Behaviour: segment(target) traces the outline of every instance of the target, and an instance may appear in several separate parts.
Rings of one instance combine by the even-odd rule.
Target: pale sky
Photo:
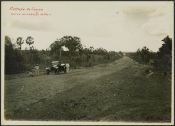
[[[3,35],[7,35],[12,38],[13,42],[16,42],[16,38],[20,36],[26,39],[27,36],[33,36],[35,41],[34,47],[38,49],[45,49],[49,47],[51,43],[65,35],[68,35],[80,37],[82,44],[87,47],[92,46],[95,48],[104,48],[108,50],[121,51],[135,51],[139,48],[146,46],[153,51],[157,51],[162,44],[161,40],[167,35],[174,39],[174,21],[173,2],[161,1],[163,2],[127,2],[129,1],[121,2],[117,1],[101,2],[92,2],[88,1],[76,2],[36,2],[20,2],[15,2],[2,2],[1,6],[2,18],[1,17],[2,29]],[[12,10],[10,10],[11,7],[16,8],[41,8],[45,12],[50,14],[47,16],[11,15]],[[15,11],[21,13],[30,13],[27,11]],[[23,49],[27,46],[25,45],[27,44],[23,45]]]

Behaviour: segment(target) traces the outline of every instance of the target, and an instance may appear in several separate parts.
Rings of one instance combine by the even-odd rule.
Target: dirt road
[[[171,83],[169,79],[161,77],[159,74],[153,74],[148,80],[144,72],[147,67],[137,63],[128,57],[126,56],[112,63],[99,65],[93,67],[74,70],[67,74],[53,75],[42,75],[35,77],[28,77],[5,80],[5,98],[6,118],[11,119],[40,120],[90,120],[99,121],[108,120],[119,121],[117,120],[126,121],[170,121]]]

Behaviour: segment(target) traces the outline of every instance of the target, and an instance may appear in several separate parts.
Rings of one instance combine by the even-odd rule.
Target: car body
[[[60,72],[66,73],[66,64],[62,63],[59,61],[53,61],[52,60],[51,65],[50,67],[46,67],[46,73],[48,74],[53,71],[56,73],[54,74],[62,73]]]

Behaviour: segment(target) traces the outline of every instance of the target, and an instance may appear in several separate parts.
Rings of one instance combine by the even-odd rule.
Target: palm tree
[[[26,44],[28,44],[31,51],[32,48],[31,45],[34,44],[34,38],[30,36],[28,36],[26,40]]]
[[[19,46],[20,51],[22,46],[23,42],[24,44],[24,39],[23,41],[22,37],[18,37],[16,42]]]

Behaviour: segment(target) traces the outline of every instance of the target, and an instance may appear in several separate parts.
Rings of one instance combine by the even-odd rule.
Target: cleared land
[[[159,73],[155,73],[147,79],[145,71],[148,67],[137,63],[128,57],[124,56],[124,57],[112,63],[99,65],[89,68],[84,68],[70,71],[68,74],[52,75],[42,75],[34,77],[20,76],[19,77],[14,75],[5,79],[5,115],[7,119],[30,120],[71,120],[111,121],[137,121],[160,122],[168,122],[171,118],[171,79],[169,76],[165,77]]]

